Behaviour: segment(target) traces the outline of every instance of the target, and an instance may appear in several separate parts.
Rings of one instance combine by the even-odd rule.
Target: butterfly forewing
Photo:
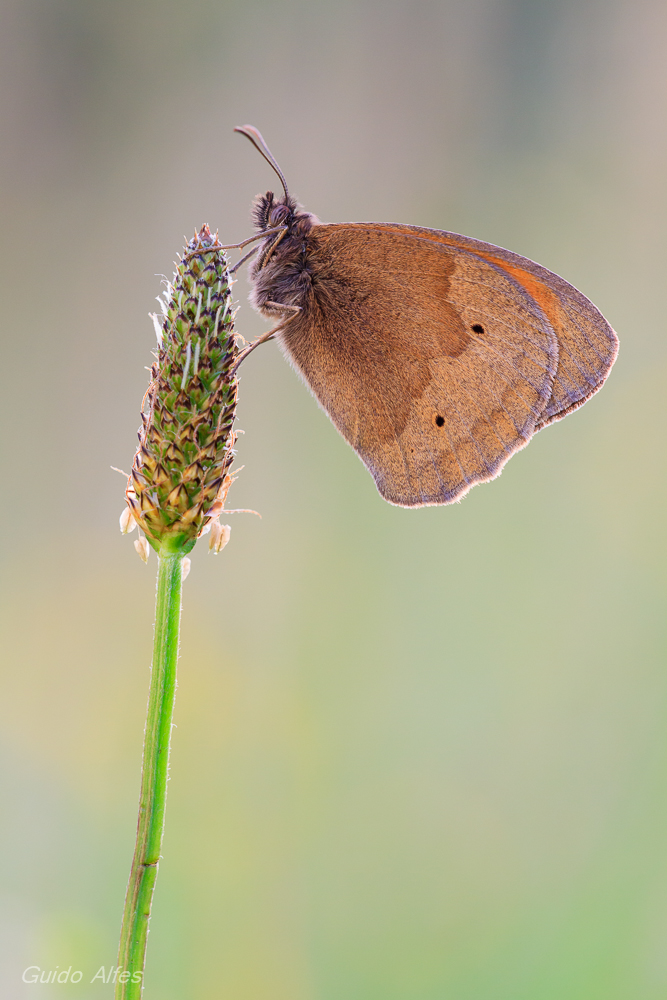
[[[559,347],[559,361],[551,396],[536,427],[540,429],[547,424],[566,415],[584,402],[601,387],[615,360],[618,349],[618,340],[615,332],[592,302],[577,289],[562,278],[533,261],[499,247],[453,233],[394,224],[374,224],[379,228],[392,232],[418,234],[423,238],[472,253],[504,270],[518,281],[526,291],[542,308],[555,331]]]

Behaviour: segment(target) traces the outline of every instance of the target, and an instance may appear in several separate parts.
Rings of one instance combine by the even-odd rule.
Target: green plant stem
[[[153,657],[144,744],[142,776],[136,844],[126,896],[119,949],[115,996],[116,1000],[139,1000],[142,990],[148,928],[164,829],[170,741],[176,681],[180,621],[183,551],[163,552],[158,555],[158,569]]]

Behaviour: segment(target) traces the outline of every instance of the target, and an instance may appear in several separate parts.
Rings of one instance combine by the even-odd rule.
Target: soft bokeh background
[[[494,483],[477,488],[458,506],[411,511],[391,508],[272,344],[257,352],[243,369],[238,462],[246,466],[229,499],[264,516],[235,516],[231,543],[220,559],[195,551],[187,585],[166,839],[149,945],[146,998],[214,1000],[655,1000],[667,993],[667,679],[665,669],[665,232],[667,228],[667,12],[663,0],[447,0],[236,2],[221,0],[3,0],[0,37],[2,380],[2,582],[0,994],[6,999],[111,996],[94,974],[112,968],[134,833],[152,626],[155,561],[146,569],[117,528],[124,482],[109,466],[130,466],[154,334],[148,314],[186,234],[206,220],[229,242],[248,236],[250,199],[277,181],[233,125],[250,121],[263,131],[297,196],[325,221],[398,221],[451,229],[511,248],[561,273],[594,299],[621,335],[621,355],[605,390],[573,417],[539,434]],[[24,985],[20,974],[28,966],[84,972],[77,986]],[[248,339],[266,328],[246,304],[247,283],[240,279],[238,328]]]

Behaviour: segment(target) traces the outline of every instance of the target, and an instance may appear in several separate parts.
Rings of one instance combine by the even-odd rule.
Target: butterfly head
[[[250,273],[252,279],[256,279],[271,261],[274,269],[303,251],[305,238],[312,227],[320,221],[315,216],[302,210],[295,199],[290,195],[284,175],[258,130],[249,124],[234,129],[247,137],[271,166],[279,178],[283,189],[283,196],[276,196],[271,190],[257,197],[253,207],[253,219],[259,234],[267,234],[251,266]]]
[[[253,220],[259,232],[285,225],[290,230],[298,213],[296,200],[286,193],[283,198],[277,198],[272,191],[267,191],[266,194],[257,197],[253,206]]]

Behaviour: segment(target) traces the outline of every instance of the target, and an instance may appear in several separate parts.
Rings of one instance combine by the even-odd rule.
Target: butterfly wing
[[[605,377],[579,373],[576,391],[560,370],[560,343],[582,339],[562,317],[574,313],[577,323],[588,331],[592,313],[606,327],[598,312],[576,290],[544,269],[512,254],[494,259],[491,246],[431,230],[378,224],[315,225],[308,236],[307,264],[312,284],[302,312],[280,336],[283,347],[337,427],[365,463],[386,500],[406,507],[457,501],[473,484],[494,478],[512,454],[527,443],[535,430],[583,402]],[[519,263],[539,269],[539,276]]]

